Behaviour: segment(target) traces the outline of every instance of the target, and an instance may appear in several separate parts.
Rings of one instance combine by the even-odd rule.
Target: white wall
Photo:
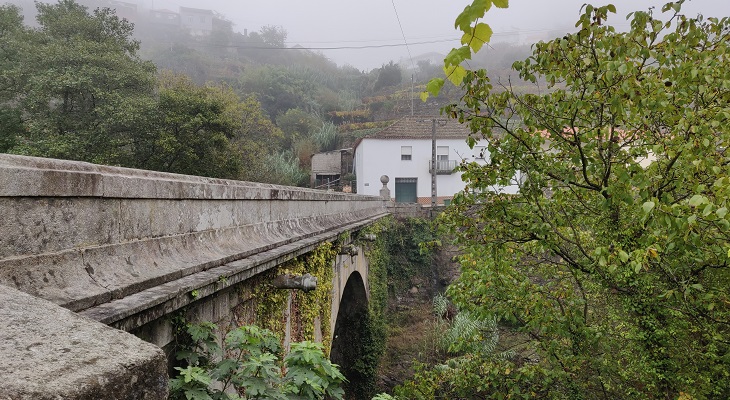
[[[355,153],[355,166],[357,178],[357,190],[358,194],[378,195],[382,185],[379,178],[383,175],[388,175],[390,179],[388,186],[391,192],[391,196],[395,197],[395,178],[418,178],[417,191],[417,197],[431,197],[431,177],[429,171],[432,147],[430,139],[383,139],[365,138],[358,146]],[[479,151],[470,149],[464,139],[437,139],[436,146],[449,146],[449,160],[456,160],[458,164],[463,159],[474,161]],[[437,175],[437,196],[452,196],[464,188],[460,172],[447,175]],[[401,160],[401,146],[412,146],[412,157],[410,161]]]
[[[418,178],[417,189],[417,197],[431,197],[431,176],[429,172],[432,148],[431,139],[386,139],[364,138],[355,150],[355,172],[357,176],[357,194],[379,195],[382,187],[380,176],[387,175],[390,179],[388,186],[391,193],[391,198],[395,198],[395,178]],[[484,149],[484,159],[480,159],[477,147],[486,147],[487,143],[483,141],[478,142],[474,149],[470,149],[465,139],[436,139],[436,146],[449,146],[449,160],[456,160],[458,165],[462,160],[475,161],[482,163],[489,160],[489,152]],[[452,196],[463,189],[465,185],[461,178],[462,172],[458,172],[448,175],[437,175],[437,196]],[[401,146],[412,146],[412,157],[410,161],[401,160]],[[493,189],[512,194],[519,192],[517,185]]]

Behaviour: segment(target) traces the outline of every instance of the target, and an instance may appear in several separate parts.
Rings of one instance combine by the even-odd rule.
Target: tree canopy
[[[138,57],[139,43],[132,38],[133,25],[115,16],[113,10],[102,8],[91,11],[71,0],[64,0],[54,5],[38,3],[37,28],[25,27],[18,7],[0,6],[0,32],[4,45],[0,47],[0,151],[29,155],[77,160],[171,172],[237,179],[268,180],[265,171],[266,153],[275,153],[283,139],[283,134],[265,115],[260,103],[250,94],[243,99],[225,84],[195,84],[191,78],[166,71],[158,72],[155,65]]]
[[[12,83],[4,97],[4,110],[13,110],[22,120],[23,138],[16,143],[23,153],[51,157],[77,159],[103,163],[120,163],[120,154],[136,127],[145,122],[140,121],[149,107],[154,81],[155,66],[136,57],[138,42],[131,39],[132,25],[118,18],[108,9],[97,9],[91,14],[83,7],[72,1],[65,0],[53,5],[37,3],[39,29],[29,29],[22,26],[10,7],[3,10],[3,20],[14,19],[13,30],[6,31],[10,51],[6,53],[4,63],[9,67],[4,73]]]
[[[472,358],[450,375],[439,369],[420,377],[420,383],[454,395],[561,398],[730,398],[730,223],[728,219],[730,120],[729,19],[685,16],[681,2],[668,3],[661,11],[638,11],[629,15],[631,29],[622,33],[606,23],[615,7],[584,6],[575,33],[536,45],[530,58],[513,65],[522,80],[548,83],[538,94],[523,94],[512,88],[509,81],[491,82],[484,71],[463,71],[463,105],[452,105],[444,111],[472,127],[471,143],[486,139],[490,158],[488,165],[463,164],[466,188],[440,220],[461,247],[462,276],[448,291],[459,307],[486,318],[492,316],[523,335],[523,342],[514,344],[518,356],[508,359],[489,357]],[[518,195],[504,195],[494,188],[510,183],[520,184]]]
[[[142,136],[136,144],[135,164],[140,168],[197,175],[235,178],[241,170],[240,159],[232,144],[232,140],[242,128],[242,108],[238,98],[229,88],[218,86],[197,86],[187,77],[164,72],[158,80],[156,118],[154,124],[150,125],[150,134]]]

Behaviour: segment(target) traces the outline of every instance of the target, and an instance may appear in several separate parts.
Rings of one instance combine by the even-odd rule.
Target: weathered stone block
[[[0,351],[3,361],[0,365],[0,400],[133,400],[162,400],[167,398],[168,384],[166,359],[161,349],[132,335],[80,316],[49,302],[0,284]]]
[[[0,197],[0,233],[0,259],[7,257],[39,254],[77,248],[115,243],[119,242],[119,201],[109,199],[102,201],[91,198],[41,197],[24,198]]]
[[[4,284],[71,309],[82,309],[111,300],[111,293],[105,288],[92,279],[85,269],[81,251],[71,250],[63,252],[18,258],[0,259],[0,284]]]

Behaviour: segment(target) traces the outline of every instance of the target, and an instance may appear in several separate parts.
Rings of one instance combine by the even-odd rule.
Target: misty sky
[[[284,26],[288,33],[288,45],[301,45],[305,47],[351,47],[397,45],[404,42],[394,8],[394,3],[413,57],[433,51],[445,53],[458,44],[459,35],[453,28],[453,20],[469,1],[461,0],[383,0],[354,1],[342,0],[308,0],[304,1],[256,0],[154,0],[153,7],[175,9],[179,6],[215,9],[234,22],[236,31],[256,31],[266,25]],[[587,0],[511,0],[508,10],[491,9],[485,18],[496,33],[492,41],[507,40],[531,41],[544,38],[546,34],[570,30],[577,19],[580,7]],[[390,61],[408,60],[408,49],[404,46],[362,49],[320,50],[339,65],[349,64],[367,71]],[[700,12],[708,16],[730,16],[730,0],[694,0],[684,7],[687,14],[693,15]],[[659,9],[665,1],[647,0],[613,0],[619,12],[610,20],[615,26],[627,25],[625,17],[628,12],[655,6]],[[523,32],[518,36],[514,35],[515,30]],[[415,44],[421,42],[433,42],[425,44]]]
[[[267,25],[281,26],[288,32],[287,47],[298,45],[321,52],[339,65],[348,64],[367,71],[389,62],[409,62],[409,53],[414,58],[426,53],[441,53],[433,59],[440,61],[451,48],[458,46],[461,34],[453,28],[453,21],[469,0],[272,0],[125,0],[130,2],[143,3],[147,7],[177,11],[179,6],[211,9],[224,15],[234,23],[234,30],[254,32]],[[495,32],[491,42],[506,41],[517,43],[532,43],[561,35],[572,30],[582,5],[590,0],[510,0],[509,9],[491,9],[485,18]],[[618,14],[611,16],[608,22],[620,29],[629,26],[624,16],[631,11],[656,7],[658,11],[665,0],[600,0],[592,3],[598,5],[610,2],[616,5]],[[730,16],[730,0],[689,0],[682,10],[691,17],[699,13],[719,17]],[[405,47],[403,35],[410,46]]]

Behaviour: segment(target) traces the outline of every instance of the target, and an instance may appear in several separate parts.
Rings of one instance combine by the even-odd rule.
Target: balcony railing
[[[436,174],[452,174],[457,166],[457,160],[436,160]],[[430,174],[431,172],[431,162],[429,159],[428,164]]]

